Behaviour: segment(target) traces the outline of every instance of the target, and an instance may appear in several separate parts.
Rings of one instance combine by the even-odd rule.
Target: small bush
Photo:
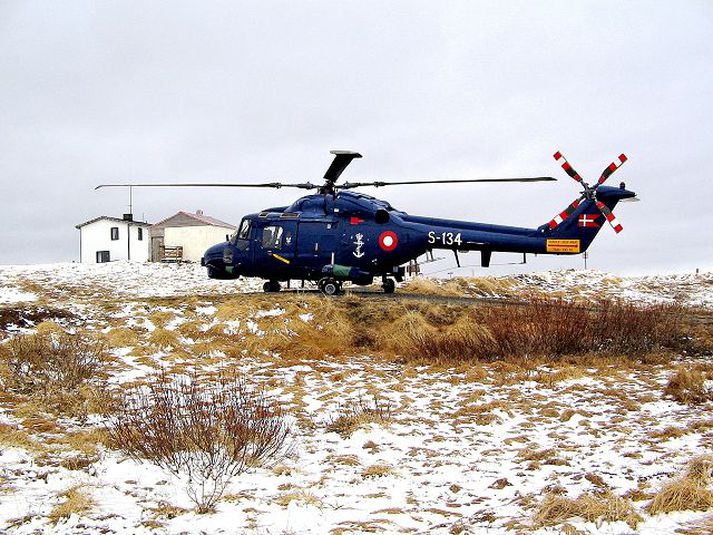
[[[86,405],[99,395],[99,388],[103,382],[100,372],[102,367],[105,348],[102,342],[91,336],[84,334],[70,334],[60,330],[44,329],[36,334],[17,336],[0,348],[0,359],[4,368],[0,378],[3,387],[12,392],[37,399],[50,409],[65,413],[80,413],[87,409]]]
[[[262,390],[249,389],[241,378],[222,375],[212,382],[200,382],[197,377],[170,378],[161,374],[147,385],[127,392],[119,409],[110,419],[108,430],[113,444],[132,458],[139,461],[147,460],[177,476],[186,475],[188,479],[187,494],[201,513],[211,511],[222,495],[231,478],[250,468],[278,459],[285,452],[289,431],[280,408],[268,399]]]
[[[702,371],[694,367],[684,366],[680,366],[669,380],[663,394],[681,403],[692,404],[702,403],[707,401],[713,399],[713,393],[710,389],[706,388],[706,374]]]
[[[713,492],[708,488],[713,481],[713,456],[707,455],[692,459],[683,475],[665,484],[647,507],[649,513],[653,515],[661,513],[690,510],[695,511],[705,511],[713,508]]]
[[[679,348],[684,336],[681,326],[681,309],[666,305],[645,307],[608,301],[587,305],[552,299],[534,299],[524,304],[463,310],[458,318],[448,324],[433,325],[418,311],[409,311],[382,329],[380,340],[383,346],[408,359],[447,360],[500,360],[506,358],[530,358],[534,357],[557,358],[569,355],[602,354],[625,354],[630,357],[642,356],[655,350]]]

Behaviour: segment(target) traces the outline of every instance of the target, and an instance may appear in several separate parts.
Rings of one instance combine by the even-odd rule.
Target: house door
[[[161,255],[161,251],[164,244],[164,236],[151,236],[151,261],[155,262],[159,262],[162,260]]]

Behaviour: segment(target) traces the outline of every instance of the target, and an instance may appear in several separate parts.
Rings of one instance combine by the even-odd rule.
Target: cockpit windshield
[[[248,239],[249,237],[251,224],[250,220],[246,219],[244,219],[241,223],[241,224],[238,231],[238,239]]]
[[[230,237],[230,242],[235,245],[237,244],[238,240],[248,240],[250,235],[251,221],[247,219],[243,219],[239,227]]]

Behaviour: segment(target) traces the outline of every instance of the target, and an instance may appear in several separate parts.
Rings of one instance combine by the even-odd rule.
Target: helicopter
[[[558,150],[553,156],[565,172],[584,188],[578,198],[548,222],[536,228],[526,228],[412,215],[397,209],[388,202],[353,190],[367,186],[378,187],[424,184],[492,183],[556,181],[553,177],[495,178],[348,182],[338,183],[339,178],[352,161],[362,157],[361,153],[344,150],[332,150],[333,159],[324,176],[324,184],[270,182],[249,184],[229,183],[103,184],[96,187],[189,187],[292,188],[317,191],[298,199],[288,206],[272,207],[243,217],[236,231],[223,242],[214,245],[205,252],[201,262],[212,279],[235,279],[241,277],[265,278],[264,292],[279,292],[283,281],[297,280],[317,282],[319,290],[326,295],[337,295],[346,281],[359,285],[370,285],[380,276],[384,293],[392,293],[405,276],[405,264],[436,249],[452,251],[460,268],[459,252],[480,251],[482,267],[490,267],[492,252],[569,255],[585,252],[606,221],[618,234],[623,228],[612,212],[619,201],[638,200],[634,192],[627,190],[623,181],[618,187],[604,186],[604,182],[628,159],[623,153],[606,167],[594,185],[587,183]]]

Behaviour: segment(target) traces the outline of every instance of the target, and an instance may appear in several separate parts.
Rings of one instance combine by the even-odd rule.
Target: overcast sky
[[[593,180],[622,151],[631,159],[610,179],[614,186],[622,179],[644,202],[619,205],[615,211],[625,230],[619,235],[605,227],[590,249],[590,266],[620,273],[656,272],[713,267],[711,163],[713,156],[713,2],[669,2],[415,2],[322,1],[198,2],[41,2],[0,0],[0,180],[2,184],[0,263],[33,263],[77,260],[79,232],[73,226],[99,215],[119,216],[129,208],[127,191],[93,189],[98,183],[116,181],[210,181],[319,180],[331,159],[330,148],[358,150],[365,156],[345,171],[345,180],[547,175],[561,179],[557,183],[364,189],[410,213],[534,227],[546,222],[578,196],[577,184],[565,175],[551,156],[559,148],[581,174]],[[245,213],[292,202],[294,190],[167,190],[136,190],[134,213],[154,223],[180,210],[202,209],[207,214],[236,224]],[[582,266],[580,257],[532,258],[529,269]],[[493,263],[519,260],[515,255],[494,254]],[[450,257],[431,269],[450,270]],[[477,253],[464,258],[465,263],[478,263]]]

